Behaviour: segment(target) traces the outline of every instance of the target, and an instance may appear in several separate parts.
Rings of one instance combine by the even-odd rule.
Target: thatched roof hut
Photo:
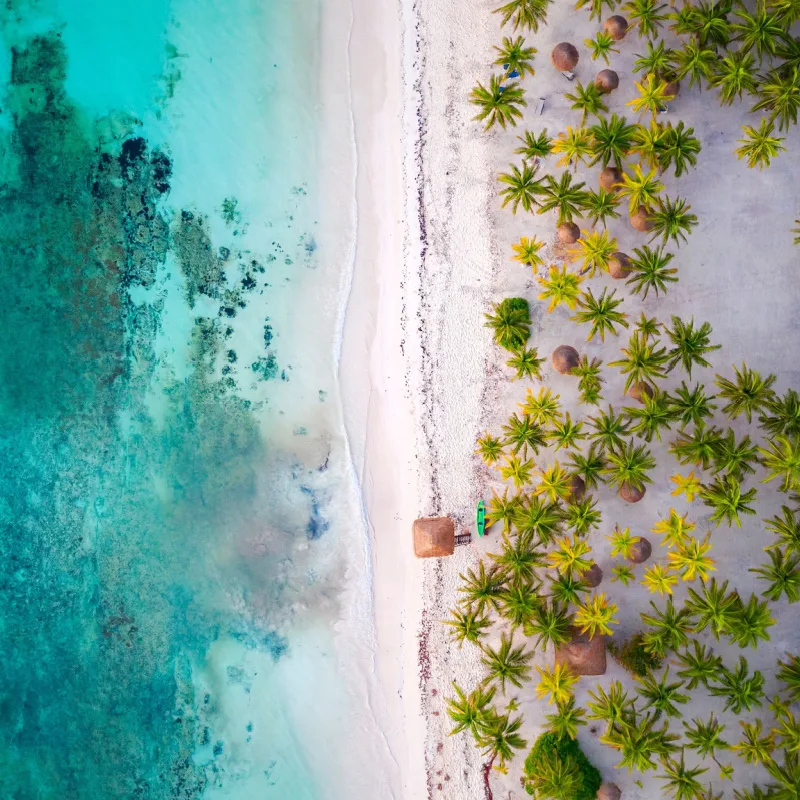
[[[619,87],[619,77],[616,71],[609,69],[602,69],[596,76],[594,82],[595,86],[603,93],[609,93]]]
[[[552,50],[551,57],[552,62],[557,69],[563,72],[570,71],[578,64],[579,58],[579,53],[576,47],[570,43],[566,42],[561,42]]]
[[[646,538],[640,537],[632,546],[628,556],[628,560],[635,564],[639,564],[644,562],[649,558],[652,553],[652,545]]]
[[[620,15],[613,15],[606,20],[603,27],[605,32],[609,34],[615,41],[621,41],[626,35],[628,28],[628,23],[626,19]]]
[[[619,191],[619,185],[622,181],[622,174],[621,170],[613,166],[608,166],[603,169],[600,174],[599,179],[600,186],[607,191]]]
[[[621,796],[621,791],[617,785],[613,783],[608,783],[604,782],[601,785],[597,795],[596,800],[620,800]]]
[[[565,498],[567,502],[572,503],[580,502],[584,497],[586,490],[586,484],[583,478],[576,473],[570,476],[569,489],[566,498]]]
[[[607,665],[606,648],[605,638],[601,635],[590,638],[588,633],[582,633],[574,627],[571,640],[566,643],[557,645],[555,649],[555,661],[566,665],[574,675],[600,675],[605,674]]]
[[[603,576],[603,572],[601,568],[597,563],[593,563],[591,567],[581,575],[582,580],[586,582],[590,588],[595,588],[602,583]]]
[[[628,277],[631,273],[632,269],[630,263],[630,259],[627,254],[617,251],[611,257],[608,263],[610,276],[614,279],[623,279]]]
[[[630,217],[631,224],[638,232],[651,232],[654,226],[650,213],[644,206],[640,205],[634,213]]]
[[[580,362],[580,358],[576,349],[568,345],[561,345],[554,350],[551,359],[554,367],[560,374],[568,374],[573,369],[578,366]]]
[[[646,491],[645,486],[637,487],[625,481],[620,487],[617,494],[624,500],[629,503],[638,503],[645,495]]]
[[[650,384],[646,382],[638,381],[633,383],[626,393],[628,397],[633,399],[644,405],[646,397],[652,399],[654,395],[654,390]]]
[[[448,517],[418,518],[413,524],[414,554],[419,558],[439,557],[452,555],[455,547],[455,525],[453,520]]]
[[[579,226],[573,222],[563,222],[558,225],[557,230],[558,239],[562,244],[571,245],[578,241],[581,232]]]

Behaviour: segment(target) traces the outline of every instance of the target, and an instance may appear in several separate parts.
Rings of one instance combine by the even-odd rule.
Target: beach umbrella
[[[578,225],[573,222],[563,222],[557,226],[557,233],[559,241],[563,244],[569,245],[577,242],[580,237],[580,229]]]
[[[619,251],[614,253],[609,260],[608,265],[609,273],[613,279],[620,279],[627,278],[631,272],[630,259],[628,255]]]
[[[566,42],[561,42],[552,50],[551,57],[552,62],[557,69],[563,72],[570,71],[576,66],[579,60],[579,53],[576,47],[570,43]]]
[[[601,171],[599,179],[600,186],[607,191],[618,191],[617,184],[620,184],[622,180],[622,174],[621,170],[613,166],[608,166]]]
[[[551,360],[554,367],[560,374],[568,374],[573,369],[579,365],[580,360],[579,355],[576,349],[568,345],[561,345],[553,351]]]
[[[620,800],[621,796],[621,791],[617,785],[609,782],[601,784],[596,800]]]
[[[634,564],[640,564],[646,561],[652,553],[652,545],[646,538],[640,537],[637,541],[632,544],[627,559]]]
[[[603,28],[605,32],[611,36],[616,41],[621,41],[626,35],[628,28],[628,23],[626,19],[619,15],[613,15],[605,21]]]
[[[653,230],[654,225],[650,213],[644,206],[640,205],[634,213],[630,217],[631,224],[637,231],[644,232],[649,232]]]
[[[619,85],[619,76],[614,70],[608,69],[603,69],[596,75],[594,82],[595,86],[603,93],[608,93],[616,89]]]
[[[597,563],[593,563],[590,568],[581,575],[582,580],[591,588],[595,588],[601,584],[603,577],[603,572]]]
[[[650,384],[643,382],[634,382],[627,392],[627,396],[637,401],[643,405],[645,401],[645,396],[651,399],[654,395],[654,391]]]
[[[622,499],[629,503],[638,503],[645,495],[646,491],[644,486],[636,487],[628,483],[623,483],[620,487],[618,494]]]

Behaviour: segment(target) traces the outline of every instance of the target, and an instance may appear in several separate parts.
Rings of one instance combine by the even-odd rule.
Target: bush
[[[531,778],[537,775],[551,773],[559,761],[563,763],[572,762],[577,766],[580,778],[575,793],[570,795],[573,800],[595,800],[597,793],[602,782],[600,773],[591,763],[581,749],[577,741],[569,737],[561,737],[549,731],[538,737],[525,761],[524,770],[526,777]],[[526,791],[530,794],[534,794],[534,789],[526,783]]]
[[[661,665],[662,659],[646,650],[644,644],[644,637],[642,633],[637,633],[621,645],[617,645],[612,639],[608,639],[608,649],[618,662],[628,671],[634,675],[645,677],[649,671],[656,671]]]
[[[523,310],[526,316],[527,322],[530,325],[531,320],[530,315],[530,308],[529,303],[525,298],[515,297],[509,297],[500,302],[500,306],[509,310]]]

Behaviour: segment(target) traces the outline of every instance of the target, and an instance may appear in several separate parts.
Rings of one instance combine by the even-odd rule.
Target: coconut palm
[[[531,267],[534,271],[544,264],[544,260],[539,254],[540,250],[545,246],[544,242],[539,241],[535,238],[530,238],[522,236],[517,244],[513,244],[512,249],[514,254],[513,259],[523,264]]]
[[[584,594],[588,593],[590,587],[587,584],[581,577],[575,574],[560,573],[555,577],[551,576],[550,596],[554,601],[566,606],[571,605],[577,605],[581,603]]]
[[[768,441],[768,448],[759,447],[760,459],[768,474],[761,482],[768,482],[778,477],[782,478],[781,492],[797,491],[800,486],[800,442],[795,438],[791,438],[784,435],[779,435]]]
[[[636,54],[636,60],[633,67],[634,72],[648,74],[652,74],[657,78],[664,79],[671,71],[671,57],[673,52],[670,48],[666,48],[664,40],[660,39],[654,43],[651,39],[647,41],[647,51],[644,55]]]
[[[635,331],[647,339],[653,338],[654,339],[659,335],[664,326],[654,317],[652,318],[647,318],[643,310],[636,324]]]
[[[649,169],[661,169],[660,161],[664,147],[664,140],[666,133],[666,126],[656,120],[651,120],[648,126],[638,124],[634,133],[630,149],[630,156],[638,156],[641,167],[646,165]]]
[[[753,14],[749,13],[745,7],[741,6],[736,12],[739,21],[730,25],[734,35],[734,39],[739,45],[739,52],[749,52],[754,49],[761,62],[766,56],[775,56],[777,43],[785,38],[784,27],[776,15],[769,13],[763,6]]]
[[[568,411],[563,420],[554,423],[552,430],[547,433],[548,441],[550,445],[555,444],[555,450],[566,448],[568,449],[576,447],[578,442],[585,439],[585,434],[582,432],[583,422],[579,420],[574,423]]]
[[[761,672],[757,670],[750,676],[746,659],[740,655],[736,670],[732,672],[723,666],[716,681],[708,689],[713,696],[725,697],[726,701],[724,710],[729,710],[738,715],[744,709],[751,711],[753,707],[760,706],[764,696],[763,687],[764,680]]]
[[[523,79],[526,74],[532,76],[536,73],[531,65],[537,52],[535,48],[525,46],[525,40],[521,35],[514,39],[503,36],[502,47],[494,46],[495,50],[498,54],[498,58],[493,62],[493,66],[501,66],[509,76],[517,71]]]
[[[612,557],[619,555],[626,559],[629,559],[641,537],[633,536],[630,532],[629,527],[622,529],[617,524],[614,530],[610,536],[605,537],[612,545],[610,553]]]
[[[655,380],[666,378],[666,366],[669,360],[669,356],[665,348],[659,346],[657,341],[652,342],[637,331],[630,338],[627,347],[620,348],[624,358],[609,363],[609,366],[619,367],[621,371],[626,376],[625,389],[626,393],[635,384],[644,383],[655,387]]]
[[[788,548],[790,552],[796,553],[800,553],[800,521],[795,514],[797,513],[784,505],[782,508],[782,515],[766,519],[766,529],[778,535],[778,541],[768,547],[775,547],[784,546]]]
[[[468,694],[463,691],[456,682],[452,682],[453,688],[456,694],[455,698],[447,698],[446,701],[448,714],[455,725],[449,735],[454,735],[466,730],[476,736],[484,726],[490,720],[492,712],[492,704],[496,691],[496,687],[479,684],[473,691]]]
[[[497,462],[503,451],[503,445],[500,439],[487,433],[477,440],[478,447],[475,452],[478,453],[487,465],[491,465]]]
[[[562,499],[568,499],[571,492],[571,477],[567,471],[560,466],[557,460],[549,467],[540,471],[541,481],[536,487],[534,491],[536,495],[540,495],[544,494],[551,502],[555,503]]]
[[[512,164],[508,173],[501,173],[498,178],[499,182],[506,186],[498,192],[503,199],[502,208],[510,204],[515,215],[520,205],[526,212],[531,212],[537,204],[536,196],[542,191],[542,183],[535,178],[536,167],[523,162],[522,169]]]
[[[749,646],[756,650],[761,641],[770,641],[770,636],[767,629],[775,624],[775,619],[770,615],[769,600],[759,601],[755,594],[751,594],[748,603],[740,605],[733,621],[730,633],[730,640],[743,648]]]
[[[771,760],[775,745],[773,733],[763,733],[761,719],[756,719],[754,723],[739,722],[743,729],[743,739],[733,747],[748,764],[765,764]]]
[[[723,105],[730,105],[736,100],[741,100],[744,93],[755,94],[758,86],[755,73],[755,66],[753,56],[745,51],[732,51],[726,53],[722,58],[718,58],[709,83],[718,89],[720,102]]]
[[[676,49],[673,53],[672,60],[676,76],[681,79],[688,76],[690,88],[696,84],[700,87],[703,81],[707,81],[711,79],[718,56],[714,50],[695,41],[690,40],[683,43],[683,47]]]
[[[570,272],[565,265],[560,268],[551,266],[547,277],[540,277],[539,281],[544,290],[538,295],[538,300],[549,300],[548,314],[562,304],[574,310],[580,296],[580,284],[583,280],[583,276]]]
[[[753,465],[757,460],[758,448],[751,442],[750,437],[746,435],[741,441],[737,442],[734,431],[729,428],[726,432],[725,436],[720,438],[715,447],[716,451],[714,459],[714,473],[717,474],[721,472],[730,475],[740,482],[746,475],[756,473]]]
[[[800,600],[800,555],[781,549],[769,549],[767,553],[771,562],[749,570],[759,575],[759,579],[767,581],[769,585],[762,595],[776,602],[784,595],[789,603],[794,603]]]
[[[679,763],[669,758],[664,760],[664,775],[658,777],[665,782],[664,791],[676,800],[698,800],[703,797],[704,789],[697,777],[708,771],[707,768],[696,767],[692,768],[686,767],[682,751]]]
[[[501,553],[487,555],[494,562],[503,579],[508,578],[516,582],[529,584],[534,579],[536,568],[545,565],[544,554],[538,550],[532,531],[521,531],[512,539],[504,533]]]
[[[752,370],[743,363],[741,370],[734,366],[736,380],[732,381],[719,375],[715,375],[715,382],[720,390],[718,397],[727,401],[721,410],[732,420],[744,414],[749,424],[752,420],[752,414],[763,410],[775,394],[771,388],[776,379],[774,375],[770,375],[765,379],[757,372]]]
[[[694,471],[691,471],[688,476],[683,476],[677,473],[670,477],[670,481],[676,484],[676,488],[671,493],[672,496],[676,496],[685,495],[687,502],[691,503],[699,493],[701,486],[700,478],[696,477]]]
[[[587,724],[583,718],[587,712],[576,704],[574,695],[570,695],[566,701],[557,701],[557,713],[545,715],[548,730],[560,737],[577,738],[579,727]],[[566,800],[571,800],[575,795],[574,793],[566,796]]]
[[[789,654],[786,661],[777,660],[778,667],[777,678],[783,685],[788,694],[790,702],[797,702],[800,698],[800,656]]]
[[[676,704],[685,705],[691,697],[680,692],[683,685],[682,681],[669,683],[669,666],[658,681],[655,676],[649,669],[645,676],[635,676],[636,681],[641,685],[637,692],[639,697],[647,701],[640,710],[645,711],[649,708],[653,708],[657,715],[665,714],[669,717],[681,717],[681,712]]]
[[[590,11],[589,19],[598,18],[598,22],[602,17],[603,13],[603,7],[608,6],[609,11],[613,11],[617,4],[617,0],[578,0],[575,6],[576,9],[580,9],[588,7]]]
[[[658,441],[662,441],[661,436],[662,429],[669,430],[672,423],[675,419],[674,413],[670,407],[668,395],[656,389],[652,395],[645,394],[642,399],[642,406],[625,408],[626,415],[631,422],[631,431],[649,443],[655,436]]]
[[[545,426],[561,419],[562,415],[561,409],[559,401],[561,395],[554,395],[549,388],[541,387],[535,397],[530,390],[527,393],[525,402],[521,406],[524,414],[529,415],[535,423],[541,426]]]
[[[663,21],[667,19],[667,14],[662,13],[667,5],[658,3],[657,0],[630,0],[621,8],[626,12],[630,27],[636,27],[640,38],[652,39],[657,35]]]
[[[470,607],[465,610],[458,608],[450,611],[451,617],[443,623],[452,627],[451,635],[459,644],[459,649],[466,641],[478,644],[482,637],[486,635],[487,629],[491,627],[491,622],[487,616]]]
[[[678,671],[678,676],[687,681],[686,688],[691,691],[701,684],[707,688],[716,677],[722,665],[721,657],[713,655],[713,650],[694,639],[691,642],[691,648],[687,646],[686,650],[676,654],[678,662],[685,667]]]
[[[694,129],[690,127],[684,127],[684,121],[680,121],[674,126],[669,122],[664,129],[658,145],[658,163],[662,172],[674,166],[676,179],[687,172],[690,166],[694,167],[697,162],[697,156],[702,148],[700,142],[694,135]]]
[[[566,505],[563,511],[563,518],[566,525],[576,536],[581,537],[586,536],[599,526],[602,519],[601,513],[597,508],[597,500],[590,495],[580,500],[576,500]]]
[[[689,587],[685,606],[696,632],[709,628],[717,641],[722,634],[728,635],[732,628],[741,603],[737,591],[728,591],[728,580],[719,585],[715,577],[708,581],[702,580],[701,585],[701,592]]]
[[[535,163],[537,159],[541,159],[547,157],[552,151],[552,141],[547,135],[547,129],[543,129],[537,136],[530,131],[526,131],[522,136],[516,137],[522,142],[522,146],[516,149],[513,153],[522,155],[525,161],[530,161]]]
[[[691,390],[683,380],[680,387],[676,388],[675,394],[669,396],[670,407],[673,413],[682,426],[692,423],[696,424],[702,423],[711,416],[717,407],[712,401],[715,396],[707,397],[704,385],[697,383]]]
[[[604,31],[599,31],[594,38],[588,38],[584,40],[585,45],[590,49],[592,61],[602,58],[608,66],[609,62],[609,53],[619,53],[620,51],[614,47],[615,41],[612,36]]]
[[[573,110],[580,111],[582,115],[580,125],[583,126],[587,116],[592,115],[600,118],[600,113],[608,113],[608,108],[603,100],[603,94],[594,82],[590,83],[585,86],[579,81],[578,81],[574,92],[565,94],[565,98],[573,104],[569,107]],[[568,131],[572,130],[568,127]]]
[[[594,165],[600,162],[605,169],[612,162],[618,169],[622,168],[623,161],[630,151],[637,126],[628,123],[625,117],[621,117],[613,113],[610,118],[602,118],[594,125],[589,128],[592,138],[593,159],[589,164]]]
[[[596,358],[588,359],[588,356],[584,355],[577,366],[572,369],[571,374],[579,378],[578,388],[579,390],[579,402],[584,404],[597,405],[602,398],[601,392],[603,380],[601,376],[601,370],[602,362]]]
[[[753,105],[752,111],[767,111],[769,115],[769,123],[774,123],[777,119],[779,131],[789,130],[792,125],[796,125],[800,108],[800,75],[796,66],[787,74],[782,74],[776,70],[769,72],[766,78],[758,83],[758,101]]]
[[[586,454],[576,451],[570,453],[570,464],[572,473],[581,477],[587,488],[596,488],[601,478],[601,474],[605,466],[605,460],[601,450],[594,441],[590,446]]]
[[[514,352],[513,356],[507,361],[507,365],[516,371],[515,379],[521,379],[526,378],[542,380],[541,366],[545,359],[538,356],[538,351],[536,347],[530,348],[523,347]]]
[[[515,647],[511,636],[502,632],[500,645],[498,650],[486,645],[483,649],[484,655],[481,660],[488,672],[487,681],[498,683],[505,694],[507,682],[519,688],[521,688],[530,671],[529,662],[533,655],[531,651],[525,651],[524,645]]]
[[[664,185],[658,180],[656,170],[652,170],[645,176],[639,164],[633,166],[633,174],[624,174],[620,190],[620,195],[628,197],[630,214],[634,213],[641,205],[650,210],[657,201],[659,193],[664,190]]]
[[[609,601],[603,593],[593,595],[585,602],[578,604],[575,614],[575,625],[584,633],[588,633],[591,639],[598,635],[613,635],[611,624],[617,624],[616,614],[618,610],[617,605]]]
[[[719,721],[712,712],[707,722],[697,717],[693,720],[694,726],[684,721],[683,726],[689,747],[697,752],[701,758],[709,757],[714,758],[717,751],[730,749],[730,745],[722,736],[726,726]]]
[[[510,0],[493,11],[502,16],[501,24],[506,25],[509,21],[513,22],[513,29],[526,28],[532,30],[535,34],[539,29],[539,25],[546,23],[547,10],[552,0]]]
[[[612,681],[607,693],[601,685],[596,685],[595,690],[589,690],[589,696],[593,699],[587,702],[587,719],[603,721],[611,725],[624,722],[630,717],[634,709],[634,700],[628,698],[627,693],[619,681]]]
[[[668,84],[658,79],[651,73],[646,75],[645,80],[635,83],[640,95],[626,104],[632,107],[635,112],[639,113],[640,119],[648,111],[654,120],[656,115],[674,96],[667,93]]]
[[[673,258],[673,254],[664,252],[663,246],[653,249],[645,245],[643,248],[635,248],[630,262],[631,274],[626,283],[632,286],[632,291],[645,299],[652,288],[657,296],[662,292],[666,294],[668,283],[674,283],[678,281],[676,268],[668,266]]]
[[[596,416],[588,418],[587,424],[595,429],[595,433],[590,433],[589,437],[597,442],[600,447],[608,449],[615,448],[620,448],[624,446],[624,438],[631,433],[622,414],[616,415],[613,408],[609,405],[608,412],[600,411]]]
[[[575,537],[571,538],[565,537],[559,541],[559,548],[549,553],[550,565],[555,568],[562,574],[578,574],[586,572],[592,566],[592,560],[588,556],[592,549],[585,540]]]
[[[521,750],[526,748],[528,743],[518,732],[522,725],[522,717],[510,719],[509,715],[501,715],[493,714],[486,723],[482,725],[476,738],[476,744],[482,749],[483,755],[489,758],[489,768],[498,757],[501,766],[514,758],[514,750]]]
[[[529,637],[536,637],[535,648],[546,649],[549,644],[557,645],[562,644],[570,640],[573,620],[572,615],[568,610],[566,605],[552,600],[550,603],[544,602],[539,603],[528,623],[524,628],[525,635]]]
[[[640,583],[647,588],[650,593],[657,593],[661,596],[673,594],[673,588],[678,584],[678,577],[672,570],[671,565],[666,565],[662,563],[656,563],[648,567],[645,567],[642,581]]]
[[[607,459],[608,465],[605,472],[608,484],[621,490],[625,487],[631,487],[635,490],[640,491],[644,490],[646,483],[653,483],[647,472],[655,466],[655,460],[649,450],[643,445],[635,446],[632,442],[628,442],[624,447],[610,447],[607,453]]]
[[[545,502],[535,496],[527,496],[515,509],[514,523],[520,532],[535,533],[539,541],[544,545],[551,543],[560,530],[561,518],[557,505]]]
[[[602,224],[604,230],[607,226],[607,219],[617,219],[620,215],[617,209],[620,201],[616,193],[607,191],[601,187],[597,192],[588,190],[585,205],[586,218],[589,219],[592,225]]]
[[[605,332],[609,331],[616,336],[618,332],[615,326],[619,325],[627,328],[628,324],[626,320],[627,315],[617,309],[623,303],[622,298],[616,298],[616,289],[609,293],[607,288],[603,289],[598,299],[590,288],[586,292],[582,292],[578,300],[579,310],[570,318],[581,323],[590,323],[591,327],[586,341],[590,341],[597,333],[604,342]]]
[[[627,587],[635,578],[635,573],[630,565],[621,562],[612,567],[612,577],[611,582],[620,582]]]
[[[510,584],[504,588],[500,594],[501,610],[502,617],[509,622],[512,631],[529,623],[539,602],[534,586],[529,582],[512,580]]]
[[[524,93],[517,80],[502,86],[502,78],[492,74],[488,88],[479,82],[476,87],[472,89],[470,96],[470,102],[479,107],[480,111],[473,119],[480,121],[485,121],[485,131],[490,129],[498,123],[504,130],[509,125],[513,126],[517,125],[517,120],[522,118],[521,108],[527,105],[524,97]]]
[[[534,462],[529,459],[524,461],[515,455],[507,457],[505,463],[499,466],[498,469],[503,480],[511,480],[516,488],[520,489],[531,482],[532,474],[535,467]]]
[[[492,329],[495,343],[500,346],[514,351],[525,344],[530,335],[530,316],[527,308],[523,308],[507,302],[493,305],[493,313],[485,314],[485,326]]]
[[[527,775],[524,784],[526,791],[538,797],[547,798],[554,800],[572,800],[582,788],[584,778],[576,760],[571,754],[563,757],[555,753],[539,765],[534,773]]]
[[[597,270],[608,271],[610,261],[617,251],[617,240],[609,237],[607,230],[601,232],[595,231],[588,232],[584,231],[582,238],[577,241],[574,248],[570,253],[573,259],[582,259],[583,265],[580,274],[585,275],[588,271],[589,277],[594,277]]]
[[[698,328],[694,327],[693,316],[687,324],[674,314],[672,318],[672,326],[665,329],[666,334],[673,343],[673,347],[669,352],[669,361],[667,369],[671,371],[679,362],[690,378],[692,368],[696,363],[706,368],[712,365],[703,357],[708,353],[720,349],[722,345],[714,345],[710,344],[711,325],[707,322],[702,323]]]
[[[520,497],[517,495],[508,496],[508,489],[506,488],[502,497],[493,492],[493,496],[488,505],[486,512],[486,526],[490,526],[502,520],[503,524],[504,532],[508,532],[512,523],[515,518],[520,501]]]
[[[667,600],[663,611],[650,601],[653,613],[640,612],[640,616],[643,622],[652,628],[643,635],[644,650],[662,659],[671,651],[676,651],[687,644],[688,634],[691,630],[688,613],[685,609],[678,610],[675,606],[671,595]]]
[[[668,197],[658,198],[658,203],[650,218],[653,224],[652,235],[653,239],[661,235],[664,245],[671,238],[678,246],[681,240],[685,243],[692,228],[696,227],[698,223],[696,214],[690,213],[691,206],[682,198],[672,199]]]
[[[581,216],[581,210],[585,205],[587,193],[584,189],[586,183],[582,182],[573,183],[573,175],[566,170],[557,182],[552,175],[548,175],[542,189],[538,213],[544,213],[551,210],[558,210],[558,223],[572,222],[575,216]]]
[[[478,615],[482,615],[486,610],[493,611],[498,611],[500,607],[500,601],[499,596],[502,589],[502,576],[498,569],[494,567],[486,571],[485,563],[480,561],[477,572],[470,568],[459,576],[463,584],[457,590],[463,594],[462,602],[475,611]]]
[[[800,395],[793,389],[789,389],[784,396],[773,395],[766,403],[764,411],[759,415],[759,424],[769,435],[774,436],[783,434],[794,437],[800,436]]]
[[[541,678],[536,688],[536,696],[540,699],[547,697],[549,705],[555,702],[567,702],[572,695],[572,689],[579,677],[572,673],[564,663],[556,663],[552,669],[535,666]]]
[[[526,455],[529,448],[537,455],[540,448],[544,446],[546,442],[544,429],[530,416],[524,413],[521,417],[515,412],[509,419],[508,424],[501,426],[505,436],[504,445],[512,447],[512,452],[516,455],[521,451]]]
[[[668,548],[678,547],[682,546],[687,542],[689,535],[696,527],[695,523],[688,520],[688,513],[681,515],[673,508],[671,508],[668,517],[662,519],[651,529],[653,533],[659,534],[663,536],[662,545]]]
[[[797,752],[792,752],[788,750],[783,751],[784,758],[782,764],[773,759],[765,764],[765,768],[777,784],[771,786],[772,792],[768,795],[769,800],[796,800],[800,794],[800,757]]]
[[[636,769],[641,772],[656,768],[655,758],[664,758],[677,749],[675,742],[679,737],[669,733],[667,720],[659,730],[654,727],[658,716],[654,714],[645,714],[639,721],[616,723],[605,735],[600,737],[600,741],[620,751],[622,758],[615,768],[627,767],[630,772]]]
[[[780,151],[785,151],[786,147],[781,144],[785,138],[773,136],[774,128],[774,123],[763,117],[758,130],[751,126],[742,126],[745,135],[744,139],[739,140],[741,146],[734,151],[739,159],[747,159],[748,167],[762,169],[770,166],[772,158],[776,157]]]
[[[707,427],[704,422],[698,422],[695,426],[692,434],[682,430],[677,440],[670,445],[670,452],[674,454],[680,463],[684,465],[691,464],[707,469],[716,457],[718,445],[721,439],[721,431],[714,426]]]
[[[723,520],[730,526],[735,525],[741,527],[740,514],[756,515],[756,511],[749,504],[754,501],[756,494],[756,489],[752,488],[743,493],[741,485],[731,474],[724,476],[718,476],[712,484],[703,486],[700,493],[700,497],[706,506],[713,510],[709,519],[719,525]]]
[[[583,127],[575,128],[568,126],[566,131],[559,134],[553,143],[553,152],[562,156],[555,164],[560,167],[567,167],[572,166],[575,171],[581,162],[588,162],[592,155],[592,139],[589,130]]]
[[[711,547],[708,532],[702,541],[691,537],[681,544],[675,550],[668,553],[668,558],[672,569],[679,573],[684,581],[691,581],[698,577],[704,582],[708,579],[710,571],[715,571],[714,561],[707,554]]]
[[[729,42],[731,37],[730,24],[727,17],[732,8],[732,0],[725,0],[721,3],[714,0],[701,0],[698,4],[687,4],[677,13],[673,15],[674,22],[673,29],[678,35],[691,35],[703,46],[709,45],[720,48],[725,48]]]

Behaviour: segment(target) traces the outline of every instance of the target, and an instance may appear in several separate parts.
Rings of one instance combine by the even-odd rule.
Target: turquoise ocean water
[[[335,376],[335,356],[348,244],[326,253],[325,205],[347,208],[347,197],[322,197],[320,62],[322,0],[10,0],[2,5],[0,63],[0,520],[0,795],[14,800],[92,798],[308,798],[365,796],[354,781],[358,736],[374,734],[341,674],[342,644],[334,630],[364,622],[368,589],[358,501],[343,435]]]

